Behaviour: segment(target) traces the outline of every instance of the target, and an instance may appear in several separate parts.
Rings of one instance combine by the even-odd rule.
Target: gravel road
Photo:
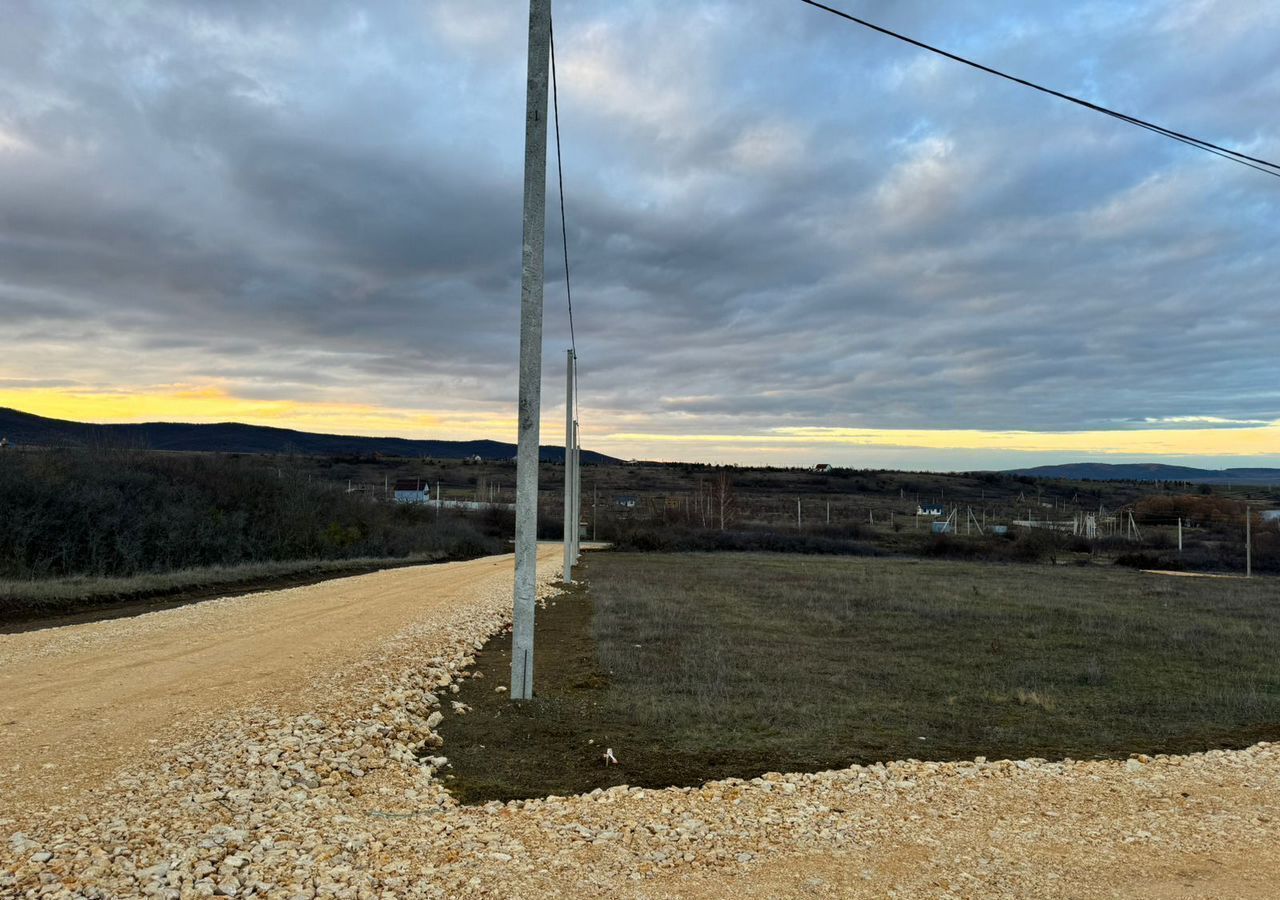
[[[480,642],[509,621],[511,557],[369,575],[143,616],[0,638],[0,897],[578,897],[1276,897],[1280,852],[1280,747],[1104,762],[988,761],[937,764],[911,761],[823,773],[716,782],[697,789],[617,789],[585,796],[460,808],[441,786],[449,749],[433,730]],[[542,549],[544,592],[550,591],[558,549]]]
[[[0,637],[0,795],[0,810],[28,803],[71,802],[79,791],[97,785],[127,762],[173,741],[224,713],[248,706],[270,704],[284,713],[309,709],[322,699],[312,691],[317,676],[356,661],[411,623],[445,616],[454,605],[470,603],[472,588],[511,577],[512,557],[504,556],[372,573],[298,588],[211,601],[148,615]],[[546,568],[558,559],[554,545],[540,548],[540,565]]]

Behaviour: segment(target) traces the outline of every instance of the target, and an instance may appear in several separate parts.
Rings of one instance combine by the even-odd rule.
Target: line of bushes
[[[811,526],[800,532],[757,524],[722,530],[677,524],[629,523],[619,525],[614,543],[618,550],[641,552],[769,552],[838,555],[874,555],[899,554],[934,559],[1007,563],[1054,563],[1088,554],[1094,559],[1111,560],[1122,566],[1213,572],[1243,572],[1245,563],[1243,541],[1189,540],[1183,553],[1179,556],[1169,536],[1157,531],[1140,545],[1112,536],[1093,540],[1045,529],[1017,529],[1002,536],[973,537],[951,534],[918,534],[896,533],[892,538],[851,525]],[[1272,527],[1254,533],[1253,572],[1261,574],[1280,574],[1280,532]]]
[[[613,546],[619,550],[639,552],[766,552],[835,555],[880,555],[873,546],[856,538],[858,532],[855,526],[825,528],[802,532],[779,531],[762,527],[745,527],[723,530],[677,525],[658,525],[640,524],[620,529]]]
[[[330,484],[314,483],[284,467],[250,457],[92,449],[0,453],[0,579],[38,579],[77,576],[121,577],[194,568],[274,561],[427,555],[436,558],[464,558],[503,551],[510,533],[509,516],[465,517],[414,506],[378,503]]]

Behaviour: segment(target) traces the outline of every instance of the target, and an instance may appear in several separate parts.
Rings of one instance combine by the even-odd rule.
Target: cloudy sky
[[[789,0],[556,0],[558,56],[585,445],[627,457],[961,469],[1091,459],[1280,466],[1280,181],[940,59]],[[0,362],[0,405],[87,421],[238,420],[345,433],[514,439],[527,4],[510,0],[338,3],[8,0],[0,36],[0,306],[7,336]],[[1280,159],[1280,5],[1268,0],[1137,0],[1052,4],[1029,0],[842,0],[846,10],[1031,79],[1261,157]],[[548,254],[544,439],[562,437],[565,316],[563,266]]]

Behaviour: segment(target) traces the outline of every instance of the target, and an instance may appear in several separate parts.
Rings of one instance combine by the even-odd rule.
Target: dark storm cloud
[[[630,430],[749,431],[781,425],[1079,430],[1193,415],[1280,420],[1277,355],[1280,212],[1276,182],[1112,121],[1000,82],[794,4],[638,1],[604,6],[567,0],[556,5],[567,186],[585,403]],[[95,334],[94,354],[56,357],[67,378],[148,384],[218,379],[246,398],[368,398],[403,406],[507,404],[513,395],[519,267],[523,33],[510,3],[442,0],[423,4],[325,4],[293,9],[242,3],[16,5],[0,38],[0,301],[13,334],[47,333],[5,360],[8,377],[81,334]],[[1013,2],[920,3],[849,2],[858,13],[1024,75],[1274,159],[1280,140],[1267,112],[1280,102],[1280,11],[1222,0],[1076,4],[1063,9]],[[547,347],[567,341],[556,216],[548,230]],[[559,356],[549,352],[548,385],[559,375]]]

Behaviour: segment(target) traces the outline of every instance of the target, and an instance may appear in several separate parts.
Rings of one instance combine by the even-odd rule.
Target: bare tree
[[[713,487],[700,477],[697,483],[695,499],[696,503],[696,511],[701,525],[704,529],[710,525],[709,519],[713,521]]]
[[[727,472],[721,472],[712,483],[711,491],[714,502],[719,514],[719,526],[721,531],[725,530],[728,524],[734,524],[737,519],[737,497],[732,481]]]

